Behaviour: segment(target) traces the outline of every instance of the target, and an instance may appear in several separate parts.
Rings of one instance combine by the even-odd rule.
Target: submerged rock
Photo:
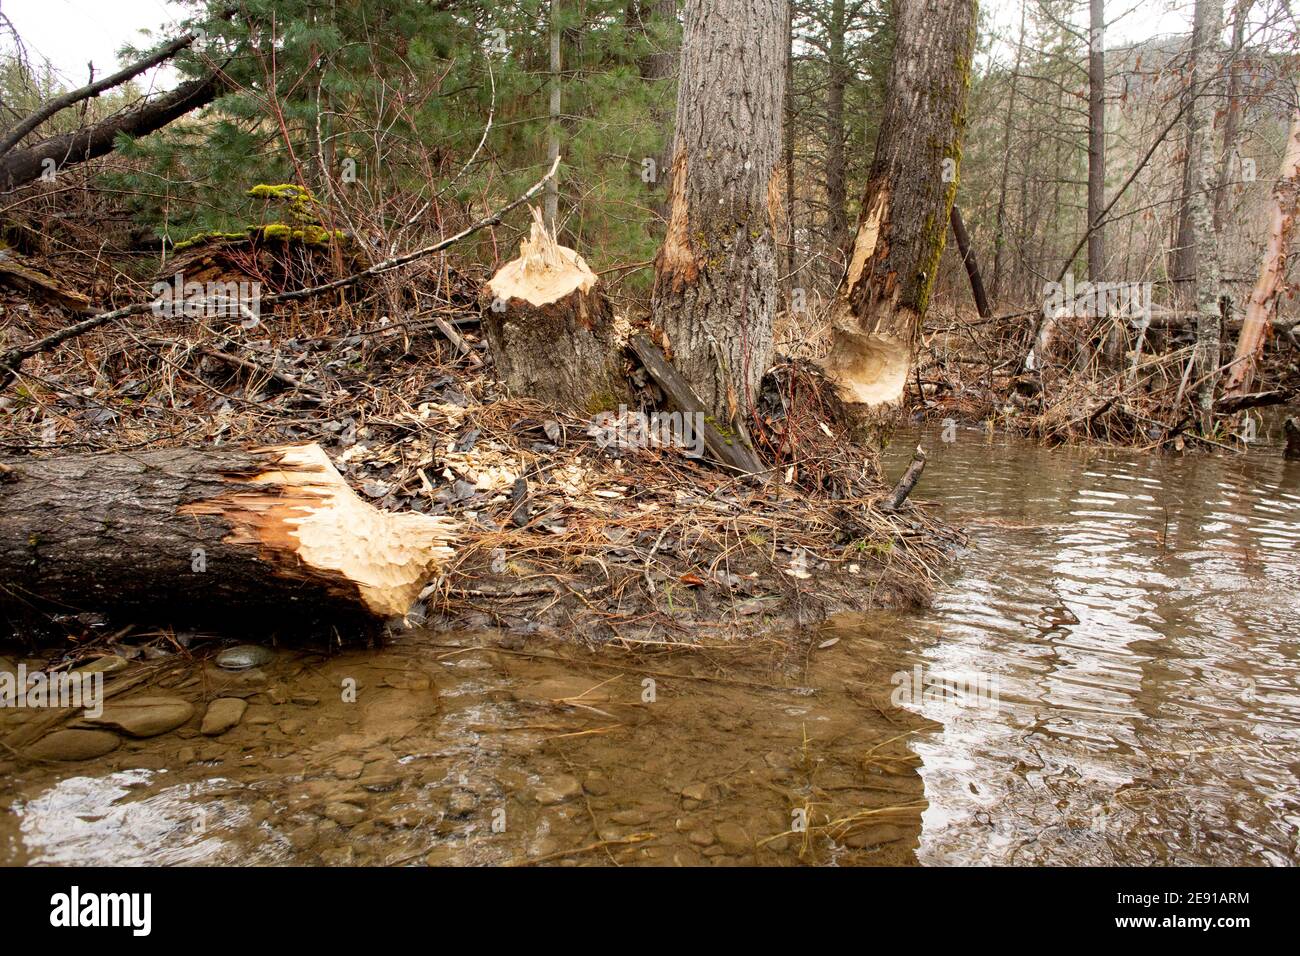
[[[210,703],[203,719],[201,727],[201,733],[206,736],[214,736],[222,734],[239,724],[248,706],[246,702],[239,698],[228,697],[216,699]]]
[[[85,717],[85,722],[97,727],[113,728],[134,737],[145,738],[160,735],[181,726],[193,716],[194,709],[191,703],[181,698],[169,697],[141,697],[107,705],[101,715],[95,718]]]
[[[52,732],[28,749],[28,755],[39,760],[66,761],[77,761],[91,759],[108,754],[120,746],[120,738],[115,734],[102,730],[90,730],[69,729]]]
[[[218,667],[227,670],[245,670],[262,666],[270,662],[274,655],[269,649],[258,645],[238,645],[223,650],[216,656],[215,661]]]

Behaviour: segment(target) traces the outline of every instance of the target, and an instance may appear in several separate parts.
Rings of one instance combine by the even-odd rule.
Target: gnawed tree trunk
[[[182,83],[169,93],[141,103],[84,129],[50,138],[25,149],[15,149],[0,159],[0,191],[9,191],[38,179],[50,168],[57,170],[107,154],[115,148],[118,135],[141,137],[162,128],[181,116],[210,103],[226,90],[226,82],[217,72],[208,76]]]
[[[1266,245],[1258,278],[1248,302],[1232,365],[1227,374],[1223,393],[1225,397],[1246,394],[1254,380],[1255,368],[1262,351],[1271,315],[1276,308],[1278,297],[1285,287],[1287,257],[1297,217],[1300,213],[1300,84],[1296,90],[1297,104],[1294,110],[1279,176],[1273,190]]]
[[[981,318],[990,318],[992,314],[984,287],[980,270],[959,207],[954,203],[951,209],[950,219],[959,254],[965,267],[978,313]]]
[[[12,623],[39,613],[102,612],[150,622],[222,627],[354,629],[407,613],[431,573],[448,558],[456,524],[450,518],[383,512],[358,498],[316,444],[241,450],[166,449],[125,454],[10,460],[0,470],[0,610]]]
[[[950,210],[956,193],[975,32],[974,4],[969,0],[900,0],[896,8],[897,34],[883,118],[848,270],[834,303],[832,351],[823,364],[829,377],[836,382],[847,401],[874,406],[900,402],[917,345],[921,320],[926,310],[946,239]]]
[[[747,419],[770,356],[777,299],[776,229],[779,221],[781,138],[787,47],[787,0],[686,0],[668,230],[657,258],[653,307],[654,321],[664,330],[673,363],[715,419],[748,445]]]
[[[615,408],[627,390],[622,370],[621,347],[616,340],[612,307],[599,288],[598,278],[575,250],[559,245],[546,229],[539,212],[534,208],[530,237],[521,243],[520,256],[503,266],[484,287],[481,297],[483,327],[500,379],[511,394],[530,397],[579,414],[590,415]]]

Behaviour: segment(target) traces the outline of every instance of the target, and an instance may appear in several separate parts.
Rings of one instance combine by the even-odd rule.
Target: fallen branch
[[[908,497],[919,480],[926,464],[926,455],[922,447],[918,445],[915,450],[910,464],[896,485],[889,500],[884,507],[885,512],[895,512]]]

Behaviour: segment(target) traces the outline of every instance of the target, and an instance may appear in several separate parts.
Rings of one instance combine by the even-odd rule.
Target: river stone
[[[238,645],[223,650],[216,656],[215,661],[218,667],[227,670],[244,670],[262,666],[272,661],[273,653],[268,649],[258,645]]]
[[[181,698],[145,696],[106,705],[102,715],[96,718],[86,717],[85,721],[93,725],[112,728],[138,738],[153,737],[177,728],[188,721],[192,717],[194,709],[191,703]]]
[[[41,760],[64,761],[75,761],[91,759],[110,753],[119,746],[120,740],[116,734],[102,730],[86,730],[71,729],[54,731],[28,749],[28,755]]]
[[[360,808],[350,803],[338,802],[331,802],[324,807],[323,816],[341,826],[350,827],[360,823],[365,817],[365,812]]]
[[[216,736],[222,734],[236,726],[242,718],[247,708],[247,702],[239,698],[228,697],[215,699],[209,705],[202,722],[201,733],[206,736]]]
[[[861,849],[906,839],[909,835],[908,829],[892,824],[882,823],[866,827],[851,834],[844,841],[846,846],[857,849]]]
[[[723,822],[716,827],[715,832],[718,841],[729,854],[738,854],[746,852],[752,849],[753,843],[747,831],[737,823],[731,822]]]
[[[538,788],[535,792],[535,797],[538,803],[545,806],[554,805],[568,800],[581,794],[583,790],[581,783],[574,777],[570,775],[559,775],[548,784]]]

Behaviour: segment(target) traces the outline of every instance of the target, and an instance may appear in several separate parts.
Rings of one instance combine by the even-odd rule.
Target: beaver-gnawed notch
[[[11,460],[0,465],[0,614],[16,629],[43,615],[104,614],[132,621],[227,630],[373,632],[385,619],[405,615],[436,568],[449,558],[456,525],[450,518],[383,512],[356,496],[318,445],[312,444],[237,450],[162,449],[136,453]]]
[[[483,328],[501,381],[512,395],[529,397],[576,413],[589,415],[612,409],[628,395],[612,308],[599,286],[598,278],[577,252],[559,244],[547,230],[538,211],[534,209],[530,237],[521,243],[520,256],[501,268],[482,290]]]

